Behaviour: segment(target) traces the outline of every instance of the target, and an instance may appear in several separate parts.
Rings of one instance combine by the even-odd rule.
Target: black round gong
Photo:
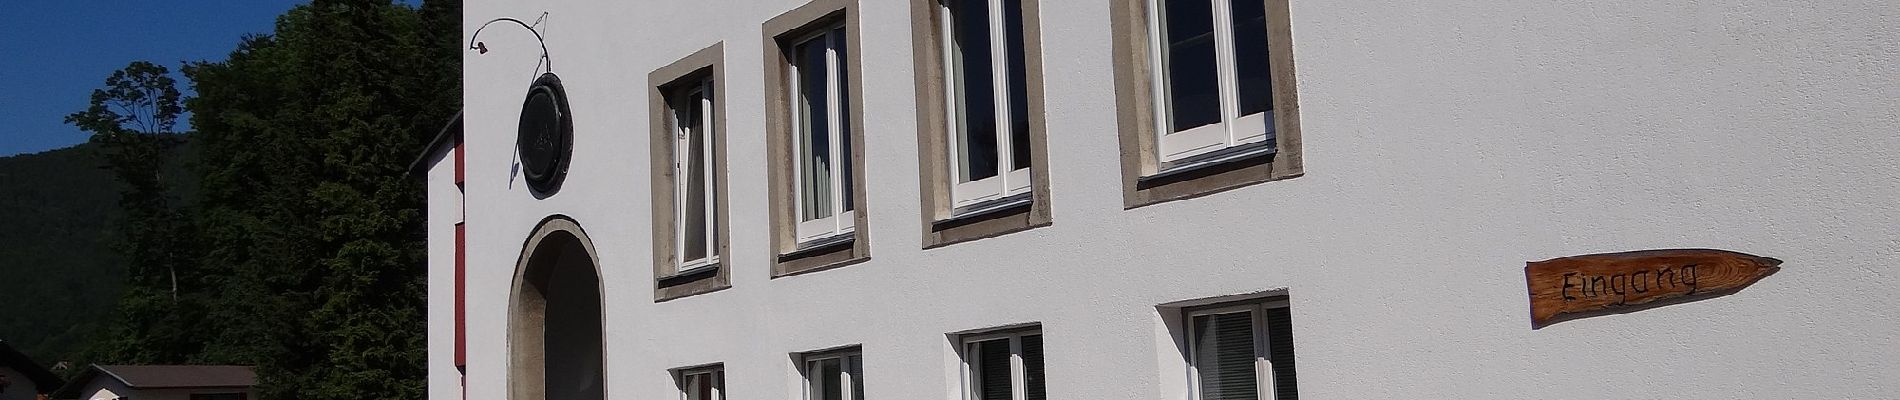
[[[559,78],[551,72],[542,74],[529,89],[520,118],[517,145],[524,177],[530,189],[543,197],[551,195],[558,191],[567,171],[572,152],[573,125],[567,99]]]

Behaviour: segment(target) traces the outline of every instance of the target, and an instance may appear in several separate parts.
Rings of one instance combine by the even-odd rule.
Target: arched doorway
[[[598,259],[591,241],[577,223],[566,217],[557,215],[545,219],[533,232],[526,242],[517,266],[510,303],[509,338],[510,365],[509,398],[515,400],[604,400],[603,291],[599,276]]]

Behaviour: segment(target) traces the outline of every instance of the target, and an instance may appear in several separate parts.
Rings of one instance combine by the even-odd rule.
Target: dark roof
[[[408,173],[419,177],[424,176],[423,174],[431,157],[447,145],[460,142],[462,133],[462,112],[459,112],[440,130],[423,151],[409,166]]]
[[[46,394],[59,387],[63,384],[57,376],[38,364],[29,357],[15,349],[4,340],[0,340],[0,364],[12,369],[23,375],[28,380],[33,382],[39,394]]]
[[[231,387],[247,387],[255,385],[255,375],[251,366],[213,365],[97,365],[93,366],[133,388]]]
[[[98,365],[94,364],[79,375],[75,380],[59,390],[55,397],[62,398],[73,398],[78,396],[85,385],[101,377],[108,377],[136,389],[193,388],[244,388],[254,386],[256,381],[253,367],[229,365]]]

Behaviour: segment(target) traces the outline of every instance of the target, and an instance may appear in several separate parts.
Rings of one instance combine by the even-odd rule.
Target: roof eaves
[[[459,111],[449,121],[435,136],[425,148],[423,152],[408,166],[407,173],[413,176],[422,176],[430,158],[448,144],[461,140],[463,112]]]
[[[96,375],[104,371],[96,364],[91,364],[83,371],[74,377],[74,379],[66,383],[53,393],[53,398],[64,399],[69,399],[78,397],[79,393],[87,383],[95,379]]]

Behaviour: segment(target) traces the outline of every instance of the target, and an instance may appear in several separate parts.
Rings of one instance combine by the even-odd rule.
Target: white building
[[[1890,288],[1900,243],[1900,3],[1883,0],[1820,1],[1320,2],[1277,0],[919,0],[469,1],[465,5],[464,113],[425,158],[430,203],[430,395],[432,399],[665,399],[705,384],[733,399],[1396,399],[1893,398],[1900,389],[1900,295]],[[1782,259],[1782,271],[1736,293],[1532,327],[1524,263],[1574,255],[1671,248],[1717,248]],[[551,69],[560,84],[524,101],[528,86]],[[571,141],[558,133],[554,109],[571,118]]]

